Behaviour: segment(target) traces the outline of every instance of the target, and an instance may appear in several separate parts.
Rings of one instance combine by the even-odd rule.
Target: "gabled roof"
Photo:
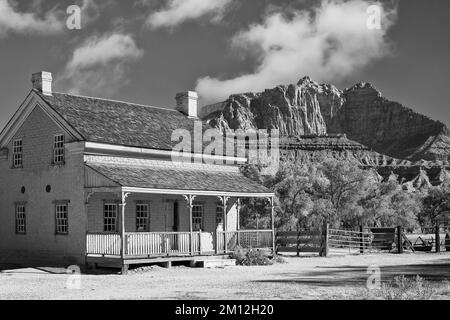
[[[153,167],[149,166],[137,166],[120,164],[88,163],[87,166],[99,174],[123,187],[129,187],[173,191],[180,190],[196,192],[203,192],[205,191],[221,193],[221,192],[241,194],[268,195],[272,195],[272,192],[262,185],[246,177],[238,171],[225,171],[213,170],[215,171],[202,170],[179,167],[179,168],[158,166]]]
[[[124,102],[59,93],[55,93],[51,96],[44,95],[36,90],[32,90],[57,113],[69,123],[86,141],[135,147],[165,150],[171,150],[177,143],[171,142],[171,137],[174,130],[183,129],[193,132],[195,119],[190,118],[178,111]],[[203,131],[207,126],[203,124]]]

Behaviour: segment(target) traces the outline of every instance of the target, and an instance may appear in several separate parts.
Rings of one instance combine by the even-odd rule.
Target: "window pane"
[[[55,164],[59,164],[63,163],[65,159],[64,156],[65,149],[64,148],[65,139],[64,135],[55,135],[54,137],[53,156],[53,161]]]
[[[117,204],[105,204],[104,207],[104,231],[107,232],[116,232],[117,230]]]
[[[57,204],[56,206],[55,204],[56,220],[56,233],[59,234],[68,234],[68,205],[66,204]]]
[[[223,206],[221,205],[217,205],[216,210],[216,223],[217,225],[223,223],[224,221],[223,210]]]
[[[13,156],[12,154],[13,160],[13,167],[22,167],[23,163],[23,152],[22,141],[20,138],[19,140],[15,140],[13,143]]]
[[[136,207],[136,230],[139,231],[144,232],[149,231],[149,205],[147,204],[137,204]]]
[[[192,218],[193,230],[195,231],[199,231],[203,229],[204,229],[203,224],[203,205],[201,204],[194,204],[192,210]]]
[[[21,234],[25,234],[26,232],[26,215],[25,206],[23,205],[17,205],[16,208],[16,233]]]

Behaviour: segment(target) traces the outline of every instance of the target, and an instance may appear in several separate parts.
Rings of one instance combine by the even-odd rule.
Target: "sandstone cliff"
[[[331,134],[345,134],[350,139],[367,147],[382,155],[411,161],[426,160],[438,161],[447,166],[450,159],[450,142],[449,129],[442,123],[431,119],[399,104],[388,100],[371,84],[361,83],[343,91],[330,84],[318,84],[306,76],[295,85],[280,86],[260,93],[234,94],[227,101],[203,108],[203,118],[211,125],[225,131],[231,129],[279,129],[282,137],[300,137],[306,135],[324,136]]]
[[[401,159],[416,160],[448,160],[450,156],[450,140],[448,128],[442,123],[431,119],[399,104],[388,100],[382,96],[380,92],[370,84],[360,83],[351,88],[344,91],[343,96],[344,102],[337,113],[327,123],[328,133],[346,133],[349,138],[359,142],[380,153]],[[321,108],[326,113],[330,106],[324,103]]]

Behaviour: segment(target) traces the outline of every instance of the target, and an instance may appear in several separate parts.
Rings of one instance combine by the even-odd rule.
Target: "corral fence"
[[[276,239],[276,245],[277,253],[295,253],[298,255],[301,253],[321,253],[323,246],[323,237],[321,231],[316,231],[303,230],[299,231],[287,231],[277,232]]]
[[[450,251],[450,226],[445,226],[440,225],[436,226],[421,227],[421,229],[413,232],[404,232],[405,242],[406,242],[411,244],[414,251],[435,252]]]
[[[302,253],[318,253],[322,256],[326,256],[330,253],[353,254],[358,254],[384,252],[403,253],[406,249],[413,252],[420,251],[439,252],[445,250],[450,251],[450,227],[445,227],[439,226],[423,228],[419,233],[406,233],[401,226],[395,227],[361,227],[357,230],[333,229],[326,224],[319,230],[280,231],[276,235],[276,249],[277,253],[295,253],[299,255]]]

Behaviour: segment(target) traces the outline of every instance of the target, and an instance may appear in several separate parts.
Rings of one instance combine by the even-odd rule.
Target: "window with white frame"
[[[204,208],[203,204],[199,203],[194,203],[192,209],[192,217],[193,231],[199,231],[203,229],[204,229],[203,224]]]
[[[64,235],[68,234],[69,230],[68,229],[68,203],[56,203],[55,206],[55,212],[56,230],[56,234],[60,234]]]
[[[18,139],[13,141],[13,167],[16,168],[21,168],[23,165],[23,143],[22,139]]]
[[[104,206],[104,231],[107,232],[116,232],[117,230],[117,221],[118,223],[117,217],[118,207],[117,203],[105,203]]]
[[[15,221],[16,219],[16,234],[26,234],[26,208],[25,204],[16,204]]]
[[[63,164],[65,160],[65,146],[64,148],[65,143],[65,139],[64,135],[59,134],[54,136],[53,155],[53,163],[56,164]]]
[[[141,203],[137,203],[136,206],[136,230],[139,232],[148,232],[149,230],[149,213],[150,215],[149,208],[149,204]]]
[[[216,207],[216,225],[223,224],[224,222],[224,209],[222,205],[220,204],[219,203]]]

